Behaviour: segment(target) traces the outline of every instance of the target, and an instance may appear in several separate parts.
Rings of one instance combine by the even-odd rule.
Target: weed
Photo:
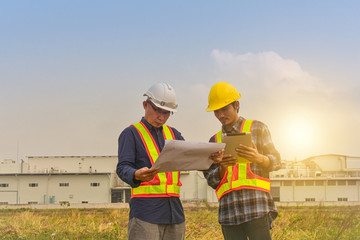
[[[0,210],[0,239],[23,239],[27,240],[58,239],[127,239],[127,228],[129,208],[119,209],[72,209],[67,207],[60,209],[50,209],[45,210],[35,209],[4,209]],[[333,239],[335,240],[360,239],[360,206],[327,207],[322,205],[311,207],[300,206],[292,207],[278,207],[279,213],[278,218],[273,222],[272,237],[277,240],[314,240],[312,239],[323,240]],[[210,207],[205,201],[201,206],[185,208],[186,226],[186,240],[212,240],[223,239],[221,228],[217,220],[218,214],[218,207]]]

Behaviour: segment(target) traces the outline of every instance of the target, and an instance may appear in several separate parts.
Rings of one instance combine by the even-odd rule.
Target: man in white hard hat
[[[219,202],[219,213],[218,220],[221,225],[223,234],[226,240],[267,240],[271,239],[270,229],[272,221],[277,217],[278,213],[275,205],[270,193],[270,186],[269,171],[278,170],[281,166],[281,161],[280,154],[275,148],[271,138],[270,132],[265,124],[259,121],[246,119],[238,115],[240,106],[238,100],[241,96],[239,92],[233,86],[226,82],[218,82],[211,88],[208,99],[209,103],[207,111],[213,111],[216,118],[220,121],[222,128],[218,133],[211,137],[210,142],[222,142],[222,134],[235,134],[251,132],[252,140],[252,146],[239,145],[236,149],[237,156],[226,154],[222,151],[211,156],[215,163],[204,174],[210,186],[215,189]],[[238,156],[247,160],[245,161],[238,161]]]
[[[164,146],[166,139],[184,140],[180,132],[174,128],[166,125],[165,124],[171,114],[177,110],[176,95],[172,86],[166,83],[156,83],[144,94],[147,98],[143,103],[145,114],[141,121],[130,126],[123,130],[118,139],[118,156],[117,173],[120,178],[131,186],[132,195],[129,203],[130,207],[128,230],[128,239],[151,240],[163,239],[182,240],[185,236],[185,219],[182,205],[179,197],[180,187],[181,185],[179,172],[173,172],[159,173],[158,169],[151,169],[152,164],[154,163]]]

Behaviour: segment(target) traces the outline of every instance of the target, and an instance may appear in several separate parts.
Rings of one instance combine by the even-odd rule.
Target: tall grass
[[[279,217],[274,222],[274,227],[272,231],[273,239],[285,240],[290,239],[312,240],[316,239],[323,240],[353,240],[360,239],[360,206],[323,207],[322,205],[315,207],[279,207]]]
[[[38,210],[34,209],[4,209],[0,210],[0,239],[118,239],[127,239],[127,226],[129,209],[75,209],[65,208],[63,209]],[[339,240],[360,239],[360,206],[330,207],[317,206],[319,207],[279,207],[279,217],[273,222],[272,237],[276,240],[312,240],[316,239],[321,240]],[[214,240],[219,239],[223,239],[220,226],[217,221],[218,208],[209,206],[201,207],[185,207],[186,223],[186,239],[209,239]]]
[[[0,239],[87,239],[126,239],[128,213],[128,209],[72,209],[50,210],[34,210],[24,209],[22,210],[4,210],[0,211]]]

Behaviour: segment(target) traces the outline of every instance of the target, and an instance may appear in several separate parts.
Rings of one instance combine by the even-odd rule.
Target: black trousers
[[[267,215],[263,217],[255,220],[238,225],[222,225],[222,230],[224,237],[225,240],[271,240],[270,227],[269,219],[268,215]]]

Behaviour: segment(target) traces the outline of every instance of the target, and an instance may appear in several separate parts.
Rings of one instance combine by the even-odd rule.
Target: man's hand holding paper
[[[213,162],[209,157],[211,154],[219,151],[225,147],[225,143],[213,143],[197,142],[174,140],[166,140],[165,145],[160,154],[158,158],[153,165],[151,169],[155,168],[159,169],[159,172],[184,171],[197,170],[206,170],[210,167]]]
[[[143,182],[147,182],[153,179],[155,176],[159,171],[158,169],[154,168],[149,169],[148,167],[144,167],[142,168],[137,170],[134,175],[135,180],[138,180]]]

